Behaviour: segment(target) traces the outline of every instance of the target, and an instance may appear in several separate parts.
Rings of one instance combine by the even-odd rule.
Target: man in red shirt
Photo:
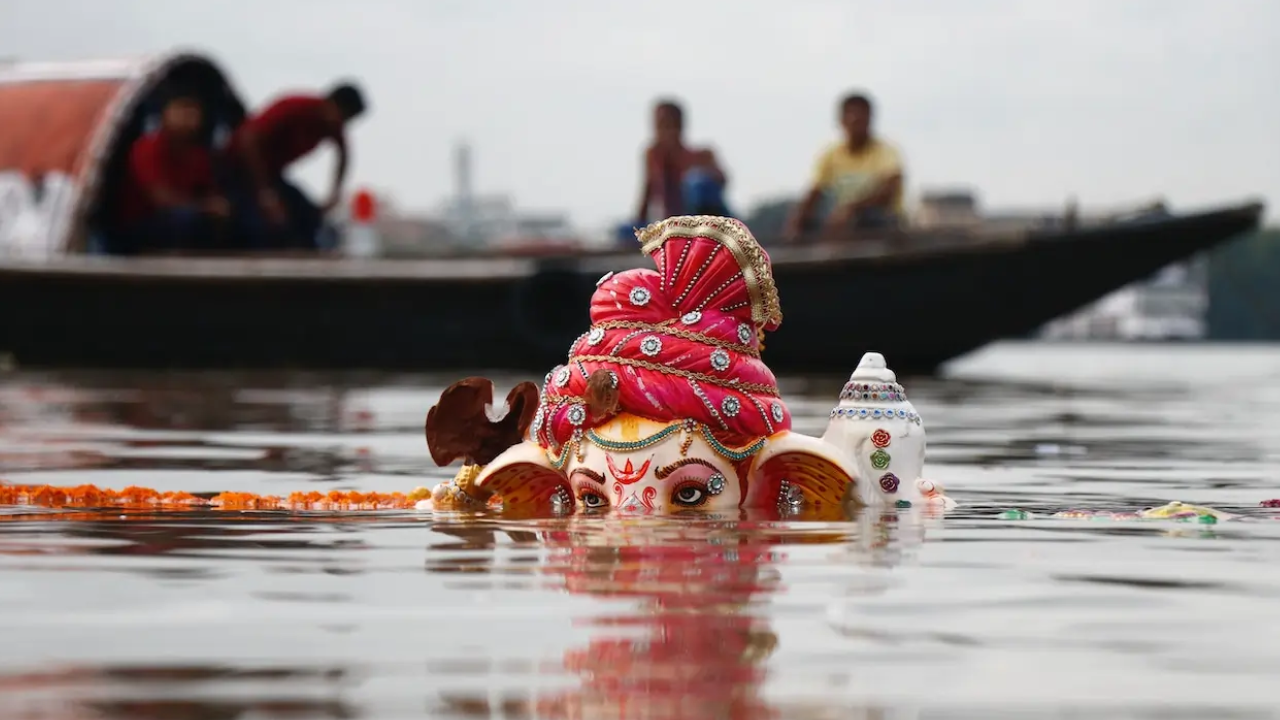
[[[323,216],[338,204],[348,164],[348,150],[345,134],[347,124],[366,111],[363,93],[353,84],[340,84],[323,97],[299,94],[278,98],[256,115],[247,120],[235,131],[227,148],[228,184],[234,188],[237,210],[250,242],[260,247],[290,247],[317,248]],[[284,172],[293,163],[311,153],[325,140],[334,142],[338,155],[329,196],[323,205],[317,207],[297,186],[285,179]]]
[[[179,91],[168,97],[161,114],[159,127],[136,140],[130,149],[117,219],[123,234],[124,246],[120,250],[127,254],[152,250],[210,249],[230,215],[230,205],[216,193],[210,151],[199,142],[204,120],[203,110],[198,97]]]

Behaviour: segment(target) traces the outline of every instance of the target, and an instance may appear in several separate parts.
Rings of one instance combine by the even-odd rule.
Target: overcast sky
[[[0,0],[0,54],[40,60],[89,57],[193,46],[213,54],[253,105],[285,90],[321,88],[337,77],[360,77],[370,93],[374,112],[354,130],[354,180],[390,191],[406,207],[434,208],[451,190],[451,146],[464,136],[474,144],[476,189],[510,193],[528,210],[567,209],[577,222],[594,224],[628,218],[635,204],[640,149],[648,134],[649,104],[659,95],[674,95],[687,103],[690,139],[714,144],[731,176],[731,200],[740,208],[802,188],[818,151],[836,137],[834,100],[849,88],[867,89],[878,102],[877,128],[906,155],[910,193],[938,186],[971,185],[987,207],[1059,206],[1074,192],[1085,206],[1120,205],[1162,195],[1183,209],[1262,195],[1274,221],[1280,206],[1280,0],[634,0],[78,0]],[[307,185],[324,188],[328,156],[299,168]]]

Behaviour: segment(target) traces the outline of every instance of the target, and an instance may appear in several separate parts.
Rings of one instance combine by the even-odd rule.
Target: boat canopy
[[[209,144],[242,122],[246,109],[221,70],[208,58],[192,52],[175,52],[132,58],[53,63],[0,63],[0,258],[49,259],[66,253],[84,253],[98,230],[111,222],[115,197],[130,146],[157,119],[164,92],[179,84],[194,91],[205,103]]]

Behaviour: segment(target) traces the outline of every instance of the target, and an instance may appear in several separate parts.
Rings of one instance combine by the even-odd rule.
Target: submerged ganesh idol
[[[868,353],[846,385],[823,439],[796,434],[773,374],[761,359],[762,339],[781,324],[782,314],[768,256],[742,222],[720,216],[671,217],[637,232],[644,253],[653,259],[657,269],[635,269],[602,277],[591,300],[591,327],[571,345],[567,362],[550,371],[541,390],[527,382],[513,389],[502,406],[494,403],[492,383],[483,378],[466,378],[447,389],[428,415],[425,434],[434,460],[441,465],[464,459],[457,478],[434,489],[431,504],[442,510],[500,504],[508,512],[589,512],[607,510],[665,514],[775,508],[784,515],[833,516],[864,505],[951,507],[940,486],[920,478],[925,446],[923,425],[879,353]]]

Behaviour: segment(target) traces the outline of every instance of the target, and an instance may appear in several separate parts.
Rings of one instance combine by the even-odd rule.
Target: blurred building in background
[[[1203,338],[1206,333],[1206,309],[1208,305],[1208,258],[1197,259],[1165,268],[1150,279],[1119,290],[1076,312],[1047,324],[1038,333],[1038,337],[1057,340],[1189,340]],[[1085,225],[1123,220],[1134,216],[1159,215],[1165,212],[1162,202],[1146,203],[1131,209],[1081,215],[1074,198],[1062,209],[1011,209],[982,212],[975,193],[968,190],[943,190],[924,192],[912,220],[913,227],[925,229],[995,232],[1062,231]]]
[[[440,220],[456,243],[473,247],[507,243],[517,240],[537,241],[542,240],[560,240],[573,236],[567,214],[562,212],[527,214],[518,210],[514,198],[506,194],[476,195],[473,181],[473,154],[469,143],[459,141],[454,150],[454,194],[444,202],[439,211]]]
[[[978,202],[975,192],[964,189],[954,190],[928,191],[922,194],[918,208],[913,216],[913,225],[923,229],[941,229],[974,230],[982,224],[983,220],[979,213]]]
[[[1207,264],[1208,305],[1206,311],[1206,338],[1215,341],[1280,341],[1280,261],[1280,228],[1269,228],[1232,242],[1211,252]]]
[[[1167,267],[1148,280],[1125,287],[1076,312],[1048,323],[1041,330],[1040,337],[1055,340],[1199,340],[1206,336],[1206,310],[1208,306],[1208,258],[1200,257],[1192,261]]]
[[[380,255],[384,257],[419,258],[446,255],[462,250],[474,250],[478,248],[507,249],[513,246],[545,244],[576,244],[577,233],[571,226],[567,213],[559,212],[530,213],[519,210],[514,199],[508,194],[477,195],[473,190],[472,150],[465,142],[455,146],[453,167],[454,191],[434,212],[404,210],[388,193],[376,192],[378,208],[375,226],[380,238]],[[333,218],[341,228],[350,224],[350,201]]]

